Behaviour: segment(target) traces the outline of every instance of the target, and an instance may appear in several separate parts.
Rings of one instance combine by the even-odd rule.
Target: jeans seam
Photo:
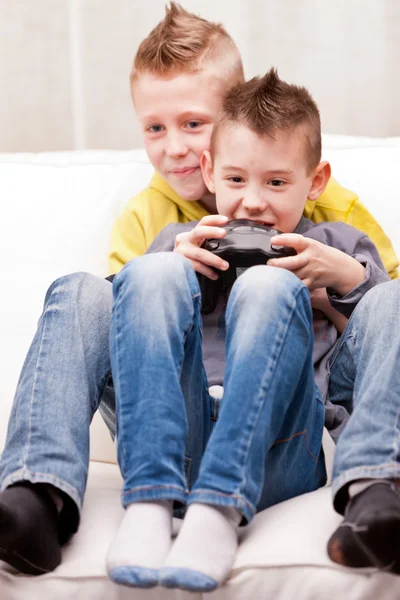
[[[291,320],[292,321],[297,303],[297,298],[304,288],[302,284],[295,295],[293,293],[295,302],[290,315],[283,329],[283,334],[279,333],[280,337],[280,344],[274,359],[274,371],[276,370],[278,362],[282,349],[284,340],[287,334]],[[241,490],[247,488],[248,472],[244,463],[244,461],[248,455],[250,447],[254,437],[254,422],[253,420],[252,432],[249,437],[246,449],[242,454],[243,459],[241,465],[242,475],[238,493],[241,495]],[[260,387],[261,392],[258,397],[258,407],[256,411],[259,418],[260,411],[263,405],[263,398],[265,402],[266,393],[265,388],[266,387],[264,382],[266,378],[266,374],[265,371]],[[273,344],[275,348],[278,331],[274,338]],[[270,377],[270,381],[273,377],[273,373]],[[255,421],[257,421],[257,415]]]
[[[128,490],[122,492],[122,496],[142,491],[147,491],[165,489],[175,489],[181,492],[185,495],[189,493],[182,488],[176,485],[172,484],[162,484],[160,485],[149,485],[137,486]]]
[[[212,490],[199,488],[190,492],[190,495],[193,496],[199,495],[214,496],[231,499],[237,500],[242,503],[246,506],[254,513],[256,512],[256,508],[240,494],[231,493],[231,494]]]
[[[187,338],[189,334],[193,329],[195,324],[195,318],[196,312],[194,304],[196,300],[200,294],[194,294],[190,293],[191,299],[191,318],[189,323],[187,329],[184,330],[183,335],[183,351],[179,367],[180,372],[185,358],[185,346]],[[188,282],[189,288],[190,286],[189,280]]]
[[[313,453],[310,448],[309,440],[308,436],[307,429],[302,430],[304,431],[297,432],[293,434],[289,437],[285,439],[276,440],[274,443],[271,447],[272,448],[276,445],[281,443],[285,443],[290,441],[294,438],[299,436],[303,436],[305,440],[308,454],[312,457],[314,461],[318,464],[318,457],[316,457]],[[319,477],[324,480],[326,479],[326,476],[322,475],[321,474],[317,468],[316,472]]]
[[[51,298],[52,298],[53,292],[49,298],[49,302],[43,315],[43,322],[42,333],[39,346],[36,364],[35,365],[35,371],[34,378],[32,384],[32,391],[30,396],[29,409],[29,413],[27,433],[27,437],[25,446],[22,457],[21,467],[27,469],[27,465],[26,463],[30,445],[31,434],[32,418],[32,414],[34,401],[34,397],[36,392],[36,385],[38,377],[39,371],[39,367],[40,363],[45,331],[47,323],[47,319],[45,319],[45,315],[48,310]]]
[[[379,465],[354,467],[335,477],[332,482],[332,490],[334,498],[342,487],[343,488],[347,483],[355,480],[369,478],[370,475],[374,475],[378,470],[387,471],[378,475],[379,478],[398,479],[400,478],[400,465],[396,462],[392,462]]]
[[[6,477],[2,483],[1,488],[2,491],[14,483],[25,480],[30,481],[30,478],[36,478],[38,477],[42,480],[34,483],[47,483],[51,484],[65,492],[76,502],[79,512],[82,510],[82,501],[79,493],[76,487],[73,486],[61,478],[48,473],[43,473],[39,471],[35,471],[31,470],[24,466],[23,468],[13,472]]]
[[[121,285],[117,277],[113,283],[114,303],[115,327],[116,332],[114,337],[115,351],[115,355],[117,359],[117,371],[119,371],[119,353],[120,349],[119,342],[120,333],[121,329],[120,324],[120,314],[119,305],[117,300],[121,287]],[[119,433],[117,430],[121,428],[118,427],[118,413],[117,392],[117,388],[114,383],[115,404],[116,408],[115,427],[116,436],[118,441],[117,444],[117,451],[118,461],[122,474],[125,470],[126,456],[125,448],[125,444],[122,443],[120,429]],[[119,453],[121,451],[123,459],[123,466],[120,464]],[[115,379],[113,373],[113,381],[119,381],[119,373],[117,373],[117,377]],[[110,359],[111,357],[111,351],[110,353]]]

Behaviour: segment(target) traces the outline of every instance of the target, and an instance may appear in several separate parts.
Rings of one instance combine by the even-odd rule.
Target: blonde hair
[[[148,72],[162,76],[174,75],[183,72],[193,72],[200,71],[206,68],[214,73],[226,83],[225,89],[231,86],[244,81],[243,67],[239,51],[235,43],[221,24],[211,22],[189,12],[175,2],[165,6],[165,17],[150,33],[141,43],[135,56],[130,77],[131,86],[140,73]]]
[[[275,132],[280,131],[292,132],[303,125],[305,133],[308,169],[311,170],[317,166],[321,159],[321,126],[319,110],[311,95],[306,88],[290,84],[280,79],[276,70],[272,68],[263,78],[256,77],[244,83],[235,86],[226,94],[218,123],[214,127],[211,142],[211,156],[215,154],[217,140],[226,124],[231,123],[243,124],[262,137],[266,136],[273,139]]]

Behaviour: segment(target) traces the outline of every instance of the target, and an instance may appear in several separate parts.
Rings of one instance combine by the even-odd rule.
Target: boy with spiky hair
[[[144,253],[155,237],[166,224],[176,222],[185,223],[215,211],[215,198],[207,189],[201,177],[200,158],[203,151],[209,149],[212,127],[217,117],[225,91],[237,83],[244,82],[243,66],[237,46],[223,27],[188,12],[172,1],[166,8],[165,17],[139,46],[133,65],[130,79],[133,104],[142,129],[145,149],[156,172],[149,185],[142,193],[130,200],[115,225],[112,234],[110,256],[110,271],[114,273],[119,271],[127,261]],[[380,227],[354,194],[343,188],[331,178],[326,189],[317,202],[306,202],[304,215],[316,222],[327,221],[341,221],[349,223],[367,233],[376,244],[389,273],[395,278],[398,261],[390,242]]]
[[[111,432],[115,433],[115,404],[108,343],[112,303],[112,289],[109,282],[85,273],[76,273],[56,280],[49,288],[38,327],[21,373],[10,418],[7,439],[0,463],[0,521],[9,525],[0,528],[0,557],[24,573],[41,574],[52,570],[61,562],[61,547],[78,528],[87,478],[89,455],[89,425],[98,406]],[[215,213],[215,196],[207,190],[200,173],[200,162],[203,151],[209,149],[211,135],[226,89],[243,80],[243,70],[238,49],[223,27],[191,14],[173,2],[166,9],[165,17],[143,42],[137,52],[131,76],[132,99],[143,131],[145,147],[156,172],[148,188],[130,201],[113,229],[110,256],[111,272],[118,272],[127,261],[144,253],[164,226],[171,223],[185,223],[205,217],[210,211]],[[390,271],[398,263],[389,241],[355,196],[332,181],[317,202],[308,202],[306,212],[316,220],[348,220],[362,229],[366,222]]]
[[[167,586],[201,592],[212,591],[226,580],[236,556],[238,525],[249,523],[256,512],[284,500],[319,488],[327,481],[322,440],[324,423],[335,440],[346,426],[353,400],[359,416],[372,414],[382,425],[387,415],[373,409],[382,399],[368,388],[372,378],[391,384],[397,375],[393,367],[400,336],[393,322],[400,306],[400,295],[395,308],[392,295],[379,284],[390,280],[373,242],[362,232],[344,223],[313,223],[303,216],[305,203],[318,201],[330,178],[330,163],[321,160],[321,136],[319,110],[307,90],[281,81],[274,69],[264,76],[236,86],[227,95],[212,137],[211,152],[204,152],[200,164],[209,191],[215,195],[218,214],[206,216],[197,223],[168,225],[154,241],[146,255],[129,262],[116,276],[113,284],[114,302],[110,334],[111,365],[116,384],[118,438],[118,455],[124,482],[122,497],[126,513],[107,560],[109,575],[115,582],[136,587]],[[283,232],[270,243],[295,248],[297,255],[272,259],[267,264],[248,268],[227,292],[224,288],[214,312],[201,318],[201,294],[196,272],[215,280],[215,269],[225,271],[229,264],[203,247],[204,240],[226,236],[222,224],[235,219],[253,220]],[[188,506],[177,541],[170,547],[173,502]],[[223,385],[224,392],[218,419],[212,429],[210,386]],[[188,487],[184,467],[185,449],[190,448],[191,480]],[[369,450],[369,437],[357,441],[357,455]],[[381,311],[368,310],[379,297]],[[357,476],[370,476],[368,467]]]

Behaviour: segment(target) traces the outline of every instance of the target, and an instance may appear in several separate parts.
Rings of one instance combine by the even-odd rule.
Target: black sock
[[[8,563],[21,572],[33,575],[39,575],[53,570],[61,563],[61,549],[58,531],[58,512],[54,503],[44,485],[22,482],[8,488],[0,494],[0,559]]]
[[[328,554],[333,561],[351,567],[373,567],[395,573],[400,574],[400,498],[393,482],[383,483],[379,482],[370,486],[349,500],[346,510],[344,520],[328,541]]]

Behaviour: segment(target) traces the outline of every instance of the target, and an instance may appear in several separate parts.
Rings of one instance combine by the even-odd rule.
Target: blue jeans
[[[63,491],[77,509],[73,518],[72,532],[77,526],[87,480],[89,457],[89,424],[102,399],[108,398],[112,405],[113,393],[107,386],[111,373],[109,354],[109,333],[112,305],[112,286],[108,281],[83,273],[77,273],[57,280],[49,288],[37,330],[24,364],[16,392],[9,422],[7,439],[0,463],[0,481],[2,490],[14,483],[25,480],[35,483],[49,483]],[[112,425],[113,413],[109,406],[103,405],[108,424]]]
[[[400,479],[400,280],[394,280],[377,286],[369,291],[361,300],[352,315],[347,326],[340,339],[331,361],[329,396],[331,401],[347,406],[353,405],[353,413],[338,441],[335,454],[332,487],[335,508],[343,514],[348,498],[348,484],[352,481],[365,478],[377,478]]]
[[[0,462],[0,485],[2,490],[14,483],[25,480],[37,483],[50,483],[65,493],[71,500],[76,510],[74,531],[77,526],[86,485],[89,457],[89,426],[93,413],[99,407],[112,433],[114,429],[114,393],[110,383],[109,333],[113,300],[111,283],[82,272],[58,279],[51,285],[46,297],[43,313],[22,370],[10,418],[6,443]],[[400,477],[398,450],[399,428],[399,331],[397,322],[400,311],[400,280],[379,286],[369,292],[356,308],[344,333],[339,341],[331,367],[330,399],[350,407],[354,391],[355,412],[339,442],[336,457],[333,488],[337,497],[351,479],[375,476]],[[271,465],[281,460],[278,467],[269,469],[268,475],[276,479],[261,497],[259,507],[278,501],[267,497],[276,489],[281,497],[279,486],[286,484],[282,477],[291,467],[290,445],[297,439],[307,442],[303,434],[288,443],[276,443],[266,456]],[[211,423],[207,420],[200,425],[196,416],[189,413],[187,422],[205,430],[203,434],[210,436],[214,421],[214,402],[202,388],[200,410],[211,412]],[[185,464],[191,487],[203,450],[202,446],[198,455],[187,454]],[[205,376],[202,369],[198,380],[194,371],[192,383],[185,367],[186,378],[182,379],[182,389],[195,391]],[[186,440],[187,452],[191,451],[190,440]],[[368,394],[369,382],[373,383],[372,393]],[[379,435],[381,427],[387,439]],[[366,420],[369,426],[365,435]],[[370,342],[361,344],[368,337]]]
[[[114,280],[114,303],[110,338],[111,362],[117,402],[117,433],[119,462],[124,479],[122,499],[125,506],[135,501],[157,499],[170,499],[183,503],[200,502],[235,507],[249,523],[255,512],[281,501],[318,488],[326,482],[325,463],[321,444],[324,420],[324,404],[314,380],[312,359],[313,341],[312,314],[308,290],[296,276],[278,268],[259,266],[247,270],[235,283],[230,294],[226,314],[226,367],[224,381],[224,396],[216,425],[212,431],[208,386],[202,359],[202,342],[201,299],[197,277],[188,260],[175,253],[148,254],[128,263]],[[190,456],[193,487],[188,489],[185,474],[184,455]]]

